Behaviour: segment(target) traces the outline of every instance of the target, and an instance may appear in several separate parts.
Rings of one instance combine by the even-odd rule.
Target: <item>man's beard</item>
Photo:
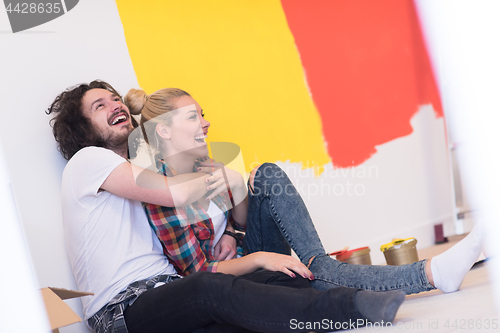
[[[117,134],[118,133],[108,133],[110,132],[105,133],[98,131],[95,132],[97,138],[99,139],[95,146],[98,146],[109,149],[115,152],[128,151],[128,138],[130,133],[132,130],[131,128],[129,131]]]
[[[110,135],[106,138],[105,139],[105,148],[115,151],[115,150],[119,150],[128,149],[128,139],[129,133],[122,133],[124,134],[116,135]]]

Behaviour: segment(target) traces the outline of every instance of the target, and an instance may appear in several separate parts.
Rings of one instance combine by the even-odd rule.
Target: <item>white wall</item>
[[[330,163],[319,178],[314,177],[311,169],[300,171],[300,165],[287,163],[279,163],[297,187],[310,211],[326,250],[332,252],[348,246],[352,249],[369,245],[372,264],[385,264],[385,259],[379,247],[395,238],[415,237],[418,241],[417,248],[423,248],[432,245],[434,241],[434,224],[444,223],[446,235],[454,235],[454,206],[451,179],[443,118],[436,118],[433,108],[429,105],[421,107],[411,121],[414,133],[376,147],[378,152],[360,166],[346,169],[333,169]]]
[[[115,2],[107,0],[87,0],[79,2],[74,9],[57,19],[24,32],[12,34],[3,5],[0,11],[0,88],[2,105],[0,113],[3,124],[0,133],[0,139],[3,144],[14,192],[40,287],[51,286],[76,289],[69,265],[63,237],[60,197],[61,176],[65,162],[57,150],[48,121],[49,117],[44,112],[57,95],[69,86],[98,78],[109,82],[121,93],[126,93],[130,87],[138,85],[129,56]],[[74,332],[89,332],[81,323],[61,329],[61,333]],[[69,300],[69,304],[81,315],[80,300]]]
[[[50,328],[41,295],[38,290],[29,252],[22,228],[20,224],[9,175],[5,161],[2,146],[0,141],[0,202],[2,203],[0,213],[0,220],[2,224],[2,232],[0,236],[0,266],[3,274],[0,274],[0,285],[5,286],[2,291],[2,302],[0,302],[0,332],[27,332],[40,333],[47,332]],[[30,320],[26,320],[26,313],[31,313]]]

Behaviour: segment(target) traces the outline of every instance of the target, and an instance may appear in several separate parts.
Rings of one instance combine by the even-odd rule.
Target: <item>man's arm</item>
[[[206,183],[207,174],[201,173],[180,174],[173,177],[166,177],[149,170],[133,165],[128,162],[124,162],[114,169],[103,183],[100,188],[121,197],[169,207],[184,206],[196,201],[203,197],[207,192],[208,183]]]

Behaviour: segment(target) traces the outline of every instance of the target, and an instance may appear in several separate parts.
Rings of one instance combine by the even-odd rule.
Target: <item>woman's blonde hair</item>
[[[141,128],[146,142],[155,149],[159,149],[159,141],[156,134],[156,125],[160,123],[170,125],[172,116],[177,112],[171,112],[176,110],[176,102],[179,97],[186,96],[191,96],[186,91],[176,88],[165,88],[148,95],[141,89],[132,89],[124,96],[124,101],[130,111],[130,113],[136,115],[141,114],[140,126]]]

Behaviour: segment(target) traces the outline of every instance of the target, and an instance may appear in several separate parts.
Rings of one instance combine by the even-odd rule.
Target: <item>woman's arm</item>
[[[207,190],[212,192],[207,196],[207,200],[210,200],[219,194],[230,189],[234,205],[232,213],[233,215],[233,220],[240,226],[244,228],[246,226],[246,222],[248,210],[248,191],[243,178],[240,173],[229,168],[220,163],[213,160],[209,160],[200,162],[201,167],[197,170],[211,175],[207,179],[209,184]]]
[[[212,183],[207,181],[208,175],[202,172],[197,173],[181,174],[171,177],[166,177],[149,170],[139,167],[128,162],[124,162],[113,170],[101,186],[102,189],[121,197],[155,204],[168,207],[176,207],[185,206],[202,198],[207,192],[207,186]]]
[[[186,275],[199,271],[219,272],[236,275],[241,275],[253,272],[259,269],[264,269],[274,271],[280,271],[294,277],[294,272],[306,278],[312,278],[312,274],[307,267],[294,257],[287,255],[265,252],[258,252],[239,258],[222,261],[214,261],[207,256],[203,251],[206,246],[201,244],[193,228],[193,224],[183,219],[183,215],[177,215],[174,209],[146,203],[145,207],[148,219],[167,252],[169,258],[176,267],[180,270],[179,274]]]
[[[232,211],[232,218],[234,222],[240,226],[240,227],[245,228],[247,220],[248,210],[248,196],[246,196],[243,200],[234,207]]]

